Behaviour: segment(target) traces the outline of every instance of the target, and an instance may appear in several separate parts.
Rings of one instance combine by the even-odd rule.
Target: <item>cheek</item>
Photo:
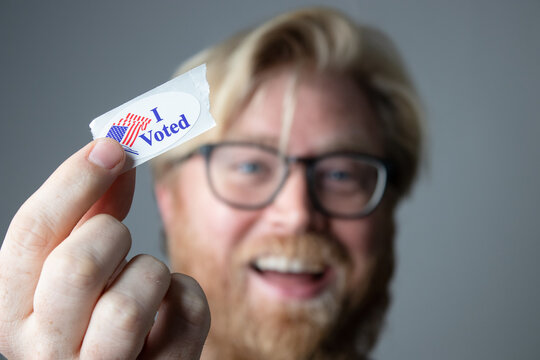
[[[182,242],[187,242],[194,245],[208,258],[221,266],[226,266],[235,248],[250,230],[257,218],[256,212],[239,210],[232,208],[215,197],[207,183],[203,161],[186,164],[180,175],[177,187],[177,217],[179,222],[189,230],[183,232],[189,234],[187,239],[183,239]]]
[[[351,284],[357,284],[367,281],[373,268],[376,258],[376,245],[379,236],[377,221],[371,217],[357,221],[336,220],[332,226],[333,232],[336,237],[346,249],[350,257],[353,266]]]

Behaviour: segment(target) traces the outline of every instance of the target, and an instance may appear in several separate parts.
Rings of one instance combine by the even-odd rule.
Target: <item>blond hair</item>
[[[352,78],[366,91],[376,112],[384,139],[385,155],[395,166],[394,185],[399,196],[408,193],[417,173],[421,151],[422,118],[417,94],[395,47],[388,37],[374,28],[356,24],[338,11],[323,8],[309,8],[281,15],[250,31],[243,32],[196,55],[181,65],[175,76],[203,63],[207,63],[207,77],[211,91],[210,97],[211,111],[219,126],[174,151],[164,154],[153,161],[154,174],[158,180],[166,170],[170,160],[190,151],[202,143],[218,140],[223,136],[234,117],[259,84],[261,77],[271,69],[283,65],[311,65],[318,71],[336,72]]]
[[[395,165],[395,175],[392,185],[398,198],[408,193],[416,176],[420,161],[422,132],[422,118],[417,94],[395,47],[388,37],[374,28],[357,24],[339,12],[324,8],[308,8],[281,15],[250,31],[243,32],[194,56],[178,69],[177,75],[203,63],[207,63],[207,76],[211,92],[210,99],[211,111],[219,126],[184,145],[153,160],[154,175],[158,181],[167,172],[168,164],[174,159],[192,150],[200,144],[221,139],[238,113],[247,102],[267,73],[279,66],[308,66],[316,71],[341,74],[354,80],[367,95],[374,109],[383,137],[385,157]],[[391,238],[380,254],[370,291],[363,304],[357,329],[356,339],[360,354],[368,354],[377,340],[383,319],[390,301],[389,285],[394,269],[394,257],[393,242]]]

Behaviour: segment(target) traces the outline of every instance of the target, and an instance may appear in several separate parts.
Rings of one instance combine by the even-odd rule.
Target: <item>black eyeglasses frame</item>
[[[211,143],[203,144],[184,156],[173,161],[171,165],[177,165],[187,160],[196,155],[201,155],[205,161],[205,168],[207,180],[213,195],[221,201],[230,206],[238,209],[247,210],[259,210],[271,204],[279,193],[286,181],[290,173],[290,168],[292,164],[299,163],[304,166],[309,199],[315,210],[328,217],[344,219],[357,219],[365,217],[371,214],[381,202],[388,187],[393,181],[395,175],[393,164],[388,160],[375,156],[353,151],[333,151],[317,156],[308,157],[284,156],[275,148],[267,145],[244,141],[225,141],[223,142]],[[212,154],[216,149],[223,146],[246,146],[255,147],[276,154],[284,160],[286,165],[286,171],[277,187],[268,200],[260,204],[254,205],[248,205],[236,203],[222,197],[216,190],[210,175],[210,162]],[[315,164],[326,158],[336,156],[336,155],[350,157],[364,160],[375,165],[379,171],[379,175],[382,173],[385,177],[382,190],[380,190],[375,199],[372,197],[363,211],[353,214],[342,214],[332,211],[328,211],[321,203],[316,193],[315,186]]]

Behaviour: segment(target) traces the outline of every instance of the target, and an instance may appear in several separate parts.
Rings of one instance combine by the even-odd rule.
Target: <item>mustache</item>
[[[259,257],[277,255],[296,259],[307,262],[328,265],[326,266],[350,264],[351,260],[349,255],[344,246],[336,239],[328,234],[322,234],[310,232],[293,235],[270,235],[251,240],[244,243],[237,253],[235,263],[242,266],[249,264]]]

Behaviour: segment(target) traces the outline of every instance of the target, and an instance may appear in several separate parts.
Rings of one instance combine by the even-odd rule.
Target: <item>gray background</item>
[[[382,27],[395,39],[405,58],[428,108],[429,157],[420,182],[411,198],[403,204],[399,212],[398,273],[393,286],[395,299],[385,332],[375,354],[377,359],[540,359],[540,294],[538,276],[540,193],[538,186],[540,176],[539,147],[540,124],[538,117],[540,77],[540,2],[536,0],[435,1],[431,0],[333,1],[195,1],[0,1],[0,24],[1,200],[0,226],[3,233],[20,205],[62,160],[91,139],[88,124],[93,118],[168,79],[178,63],[191,54],[239,30],[288,9],[314,3],[335,5],[355,18]],[[163,258],[159,245],[159,221],[152,193],[148,166],[139,167],[134,205],[126,222],[135,237],[132,254],[144,252]]]

